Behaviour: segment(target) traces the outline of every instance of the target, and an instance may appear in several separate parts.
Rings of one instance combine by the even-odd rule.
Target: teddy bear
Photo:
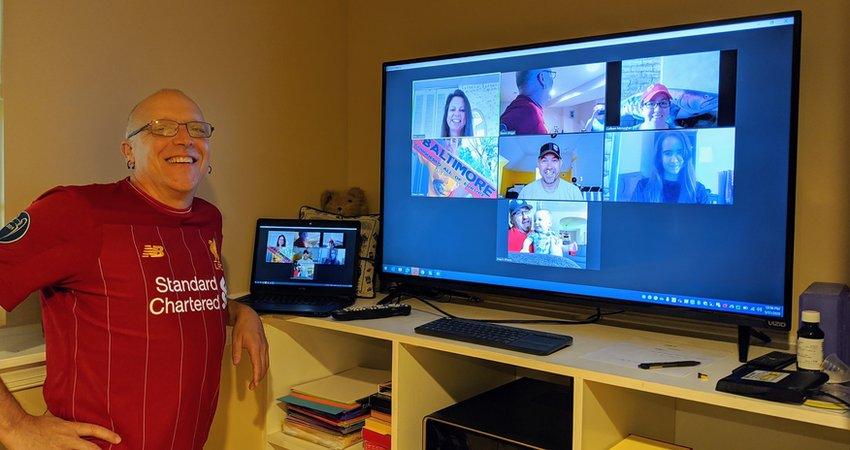
[[[367,203],[365,192],[361,189],[357,187],[353,187],[346,191],[339,191],[327,190],[321,196],[321,209],[325,211],[343,216],[356,216],[368,214],[369,210]]]

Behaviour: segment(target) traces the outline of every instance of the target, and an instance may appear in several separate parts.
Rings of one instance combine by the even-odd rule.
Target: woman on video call
[[[694,149],[689,135],[681,131],[655,132],[653,149],[655,150],[650,175],[638,182],[631,198],[632,202],[673,203],[707,203],[708,192],[704,185],[696,181],[694,162]]]
[[[473,136],[473,130],[471,116],[471,105],[463,90],[457,89],[447,97],[444,112],[442,123],[442,137],[450,137]]]
[[[286,236],[282,234],[278,236],[276,246],[269,246],[267,250],[270,256],[270,262],[277,263],[286,263],[291,262],[291,252],[287,246]]]

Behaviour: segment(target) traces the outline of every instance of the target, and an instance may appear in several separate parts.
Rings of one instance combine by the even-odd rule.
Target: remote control
[[[781,369],[795,362],[796,360],[796,355],[779,351],[773,351],[749,361],[745,364],[751,367],[768,370],[774,370]]]
[[[334,311],[330,314],[333,319],[342,321],[380,318],[405,315],[410,315],[411,311],[411,306],[407,304],[390,304],[386,305],[378,305],[362,307],[348,307]]]

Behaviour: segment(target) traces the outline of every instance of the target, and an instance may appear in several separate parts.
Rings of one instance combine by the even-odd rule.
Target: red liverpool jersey
[[[112,184],[56,188],[46,193],[0,232],[0,306],[9,311],[35,290],[40,290],[46,344],[47,374],[43,395],[51,413],[64,419],[97,424],[113,430],[123,438],[118,446],[96,441],[102,448],[129,449],[202,449],[215,413],[225,333],[226,288],[221,261],[221,214],[212,204],[197,198],[188,210],[176,210],[158,202],[125,180]]]

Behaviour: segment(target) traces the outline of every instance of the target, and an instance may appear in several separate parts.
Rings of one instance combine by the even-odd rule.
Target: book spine
[[[369,441],[388,448],[391,446],[391,436],[389,435],[381,434],[372,430],[366,429],[362,429],[362,436],[365,441]]]
[[[383,446],[377,443],[369,441],[364,440],[363,443],[363,450],[390,450],[390,446]]]

